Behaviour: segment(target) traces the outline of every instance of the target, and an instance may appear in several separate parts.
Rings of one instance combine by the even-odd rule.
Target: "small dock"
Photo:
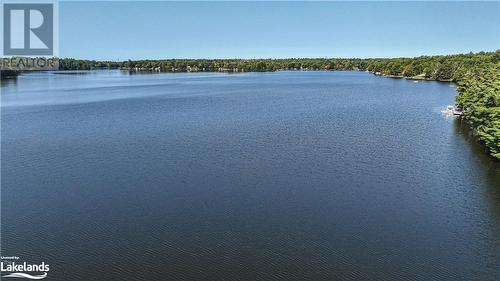
[[[445,115],[452,116],[462,116],[463,114],[463,110],[459,109],[457,109],[453,106],[449,105],[450,106],[447,106],[446,110],[442,110],[441,113]]]

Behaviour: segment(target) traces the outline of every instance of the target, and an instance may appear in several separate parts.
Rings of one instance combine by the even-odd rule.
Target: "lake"
[[[500,280],[500,164],[492,159],[476,141],[464,121],[443,117],[439,111],[453,102],[456,91],[453,84],[379,77],[364,72],[284,72],[229,74],[215,73],[133,74],[117,71],[92,71],[88,72],[31,73],[1,83],[1,172],[2,256],[18,256],[25,261],[50,263],[47,280]]]

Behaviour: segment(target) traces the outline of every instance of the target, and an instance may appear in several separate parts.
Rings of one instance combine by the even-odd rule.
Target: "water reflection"
[[[58,75],[86,75],[90,74],[90,72],[85,70],[78,70],[76,71],[60,71],[52,72],[53,74]]]
[[[1,86],[4,87],[11,86],[15,86],[17,83],[18,77],[16,76],[1,76],[0,83]]]
[[[497,226],[499,240],[500,238],[500,202],[500,162],[489,155],[488,151],[484,145],[479,141],[469,123],[463,119],[456,119],[454,122],[454,127],[456,134],[461,136],[464,141],[466,141],[470,148],[469,156],[471,161],[475,161],[481,166],[486,183],[485,194],[485,200],[489,202],[492,218],[492,225]]]

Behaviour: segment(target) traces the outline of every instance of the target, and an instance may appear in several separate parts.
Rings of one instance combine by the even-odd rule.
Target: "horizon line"
[[[311,57],[264,57],[256,58],[258,57],[248,58],[241,57],[223,58],[217,57],[209,58],[205,57],[195,58],[183,57],[173,58],[147,58],[129,59],[131,58],[117,60],[113,59],[93,59],[85,58],[65,57],[61,57],[58,59],[67,59],[84,60],[91,61],[112,62],[135,61],[139,61],[150,60],[154,61],[163,60],[276,60],[299,59],[406,59],[423,57],[444,56],[449,56],[462,55],[484,53],[494,53],[500,51],[500,48],[495,50],[481,51],[475,51],[454,53],[442,54],[426,54],[415,56],[410,56],[388,57],[383,56],[381,57]]]

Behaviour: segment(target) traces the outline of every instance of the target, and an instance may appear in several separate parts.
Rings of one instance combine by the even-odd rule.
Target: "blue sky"
[[[70,2],[60,2],[60,56],[90,59],[105,59],[116,60],[157,58],[275,58],[298,57],[394,57],[460,53],[475,51],[489,51],[500,49],[500,2],[263,2],[259,1],[245,2],[142,2],[138,1],[118,2]]]

